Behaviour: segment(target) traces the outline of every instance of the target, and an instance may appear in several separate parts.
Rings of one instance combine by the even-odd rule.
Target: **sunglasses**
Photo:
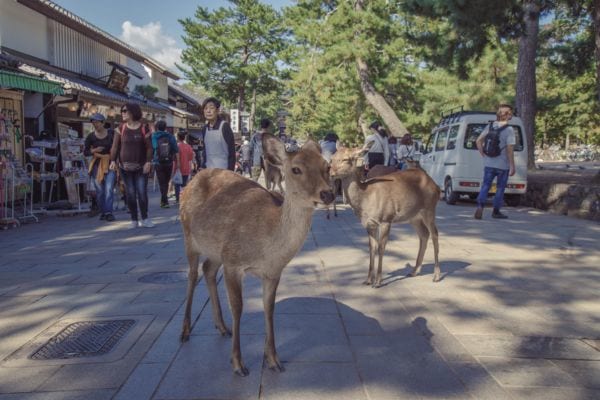
[[[125,113],[129,111],[126,109],[121,109],[121,113]]]

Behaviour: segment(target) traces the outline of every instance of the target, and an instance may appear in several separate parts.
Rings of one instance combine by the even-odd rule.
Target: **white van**
[[[433,129],[426,146],[420,159],[421,166],[432,178],[444,192],[445,201],[449,204],[455,204],[461,195],[468,195],[472,200],[477,197],[482,183],[483,173],[483,159],[476,147],[476,140],[485,127],[497,118],[494,113],[467,111],[460,111],[443,117],[438,125]],[[518,206],[521,195],[525,193],[527,188],[527,145],[524,134],[523,124],[520,118],[514,116],[508,123],[514,130],[516,138],[514,153],[516,174],[509,178],[504,198],[506,204],[510,206]],[[496,185],[495,180],[489,194],[495,193]]]

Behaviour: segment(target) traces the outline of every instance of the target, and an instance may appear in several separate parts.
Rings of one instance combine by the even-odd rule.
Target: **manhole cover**
[[[187,272],[158,272],[149,274],[143,276],[138,279],[139,282],[148,283],[168,284],[175,283],[184,282],[188,280]]]
[[[107,321],[89,321],[72,323],[50,339],[46,344],[30,355],[29,359],[38,360],[64,359],[97,356],[108,353],[115,345],[135,323],[135,320],[111,320]]]

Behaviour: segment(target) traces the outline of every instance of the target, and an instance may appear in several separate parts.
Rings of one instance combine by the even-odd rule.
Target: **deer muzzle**
[[[335,197],[332,191],[330,190],[326,190],[328,191],[321,191],[320,193],[320,197],[321,201],[325,204],[329,204],[333,202],[335,198]]]

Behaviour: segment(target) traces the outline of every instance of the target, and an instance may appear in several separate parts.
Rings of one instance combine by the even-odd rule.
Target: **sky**
[[[174,65],[179,59],[181,52],[185,46],[181,38],[184,34],[183,29],[178,20],[193,16],[198,6],[213,8],[228,7],[231,3],[225,0],[98,0],[94,1],[86,0],[51,0],[63,8],[84,19],[103,30],[147,54],[175,72],[179,72]],[[292,0],[264,0],[264,2],[278,8],[292,4]]]

